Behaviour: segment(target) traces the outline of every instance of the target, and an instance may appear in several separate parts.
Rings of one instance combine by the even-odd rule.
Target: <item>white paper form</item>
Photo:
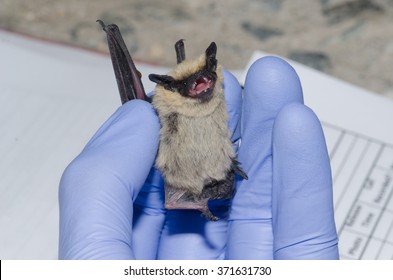
[[[290,61],[291,65],[295,68],[301,79],[306,105],[313,109],[321,120],[331,161],[336,225],[339,237],[340,259],[393,259],[393,113],[393,101],[331,77],[295,62]],[[268,54],[257,52],[253,56],[246,69],[257,59]],[[244,82],[246,70],[240,78]]]

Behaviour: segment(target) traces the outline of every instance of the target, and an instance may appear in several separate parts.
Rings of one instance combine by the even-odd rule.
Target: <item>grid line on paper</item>
[[[348,218],[350,214],[353,210],[355,206],[359,200],[359,198],[362,192],[365,181],[364,181],[361,186],[360,185],[357,193],[355,197],[354,195],[354,199],[352,204],[348,212],[347,217]],[[382,145],[379,149],[377,157],[375,157],[373,162],[372,163],[365,180],[370,177],[370,175],[376,165],[376,163],[383,149],[383,147]],[[339,236],[345,226],[345,223],[343,223],[340,228],[338,232]]]
[[[345,132],[346,131],[342,130],[340,131],[340,135],[338,139],[334,144],[333,148],[330,154],[330,157],[333,157],[339,146],[343,138],[344,138]]]
[[[387,244],[389,244],[393,246],[393,241],[386,240],[386,236],[385,238],[373,237],[373,239],[374,239],[381,242],[382,245]],[[367,238],[369,235],[361,233],[358,232],[358,231],[350,229],[347,229],[345,230],[354,234],[362,235],[363,237]],[[390,230],[393,229],[393,220],[392,223],[390,225]],[[386,233],[389,234],[389,233],[390,232]]]
[[[358,163],[353,169],[348,179],[346,180],[345,185],[348,186],[353,180],[360,165]],[[339,197],[335,203],[334,208],[337,209],[342,201],[342,199],[346,193],[348,189],[349,188],[344,188],[341,195]],[[368,140],[367,142],[364,149],[363,149],[359,158],[359,159],[361,162],[364,158],[368,150],[370,143]],[[334,184],[334,179],[333,181],[333,186]]]
[[[334,207],[339,238],[340,257],[347,259],[393,259],[393,146],[377,139],[345,130],[334,125],[322,123],[327,141],[332,168],[332,173],[334,196]]]
[[[351,145],[350,145],[348,150],[346,152],[344,158],[340,163],[339,167],[337,168],[337,172],[334,174],[332,174],[333,180],[333,185],[335,181],[340,175],[340,173],[343,169],[343,166],[346,165],[347,160],[349,157],[349,153],[350,155],[352,151],[355,146],[358,139],[355,135],[351,141]],[[346,133],[342,133],[343,139],[345,134]],[[333,155],[332,153],[331,158],[333,158],[334,154]]]
[[[362,252],[361,251],[360,258],[361,258],[365,252],[365,251],[367,247],[370,242],[371,238],[373,238],[374,233],[381,218],[384,213],[388,203],[390,202],[392,197],[393,197],[393,188],[392,188],[385,203],[382,207],[376,222],[371,232],[368,237]],[[383,240],[383,244],[385,244],[387,240]],[[388,233],[389,232],[385,233],[388,234]]]
[[[377,253],[376,258],[378,259],[381,254],[383,247],[384,244],[387,244],[392,243],[393,246],[393,242],[388,241],[388,239],[387,239],[389,235],[393,230],[393,220],[392,220],[389,226],[389,228],[384,237]],[[391,259],[393,258],[393,254],[392,253],[392,257]]]

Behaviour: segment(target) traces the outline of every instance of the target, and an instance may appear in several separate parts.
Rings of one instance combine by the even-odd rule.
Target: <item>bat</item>
[[[223,71],[216,58],[217,46],[213,41],[199,58],[190,60],[186,59],[183,39],[176,42],[175,47],[177,63],[176,67],[167,75],[150,74],[149,79],[157,84],[152,99],[146,96],[140,79],[140,75],[135,66],[124,42],[117,26],[113,24],[106,26],[102,21],[98,20],[107,35],[109,48],[122,102],[126,102],[133,99],[140,99],[151,102],[158,114],[161,126],[160,131],[160,142],[155,166],[161,171],[164,179],[165,199],[165,208],[169,210],[178,209],[199,210],[208,220],[215,221],[219,219],[210,210],[208,204],[209,200],[223,200],[232,198],[235,191],[235,173],[247,180],[247,175],[241,168],[233,149],[228,126],[228,117],[223,88]]]

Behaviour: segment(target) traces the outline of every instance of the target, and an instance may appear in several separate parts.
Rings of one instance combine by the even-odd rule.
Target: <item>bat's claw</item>
[[[102,20],[98,19],[95,21],[98,22],[101,26],[104,31],[106,31],[106,25],[105,24]]]
[[[205,210],[199,210],[202,212],[203,216],[205,216],[208,220],[213,221],[218,221],[219,219],[219,218],[213,215],[209,209]]]

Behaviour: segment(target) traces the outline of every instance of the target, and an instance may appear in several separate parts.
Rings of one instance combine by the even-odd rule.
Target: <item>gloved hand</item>
[[[167,212],[164,208],[164,186],[161,174],[153,166],[159,142],[159,121],[150,104],[142,101],[134,100],[120,107],[92,138],[78,157],[66,169],[61,179],[59,195],[60,213],[59,259],[156,259],[160,244],[161,233]],[[234,92],[233,104],[229,104],[228,108],[236,110],[231,113],[231,128],[240,138],[240,130],[237,126],[241,111],[241,92],[237,80],[229,73],[225,71],[225,84],[227,92]],[[193,217],[201,227],[207,221],[198,211],[170,211],[167,216],[174,217],[178,214]],[[173,230],[182,232],[186,226],[194,229],[191,219],[179,226],[168,226]],[[187,258],[213,258],[202,249],[197,255],[189,254]],[[165,249],[165,244],[159,251],[162,257],[173,252],[172,248]],[[201,237],[210,236],[217,239],[218,235],[209,232]],[[180,234],[176,234],[176,240],[190,237]],[[225,227],[221,230],[226,231],[226,221],[219,221],[215,226],[225,223]],[[167,218],[166,229],[172,219]],[[210,250],[215,254],[217,250]],[[196,238],[201,238],[196,234]]]
[[[287,62],[275,57],[266,57],[255,62],[249,71],[245,83],[243,105],[239,83],[229,74],[225,75],[225,90],[233,142],[241,137],[241,143],[238,153],[238,158],[242,168],[248,175],[249,179],[237,181],[237,192],[233,200],[229,219],[216,222],[207,221],[196,212],[188,211],[170,211],[167,215],[158,250],[158,258],[165,259],[332,259],[338,259],[337,238],[334,221],[331,174],[328,154],[323,134],[319,120],[310,109],[303,105],[303,96],[299,79],[293,68]],[[241,130],[239,123],[241,112]]]
[[[63,175],[60,184],[59,196],[60,210],[60,226],[59,259],[135,259],[135,252],[132,241],[133,231],[133,203],[146,179],[154,162],[159,143],[159,121],[151,105],[143,101],[135,100],[122,105],[98,131],[89,142],[79,156],[68,166]],[[165,216],[164,212],[160,212],[151,226],[145,233],[145,238],[153,241],[158,239]]]
[[[163,183],[160,175],[153,167],[142,189],[141,188],[153,163],[157,148],[159,123],[150,105],[139,101],[132,101],[122,106],[101,128],[78,157],[72,162],[63,175],[60,186],[60,235],[59,258],[125,259],[138,258],[187,259],[250,258],[337,258],[337,242],[333,216],[330,168],[323,136],[319,122],[313,113],[303,105],[300,84],[296,74],[288,64],[277,58],[270,57],[259,61],[251,68],[246,82],[243,108],[240,86],[232,75],[225,71],[225,89],[233,141],[243,138],[239,153],[239,159],[250,180],[239,182],[229,219],[223,219],[217,222],[208,221],[196,211],[165,211],[163,205]],[[242,132],[239,124],[243,109]]]
[[[323,134],[319,120],[310,109],[303,105],[302,90],[298,76],[290,65],[278,58],[270,57],[255,62],[248,73],[245,84],[242,121],[242,141],[237,158],[248,173],[249,180],[238,182],[237,192],[234,198],[230,218],[226,259],[338,259],[337,237],[334,220],[330,163]]]

